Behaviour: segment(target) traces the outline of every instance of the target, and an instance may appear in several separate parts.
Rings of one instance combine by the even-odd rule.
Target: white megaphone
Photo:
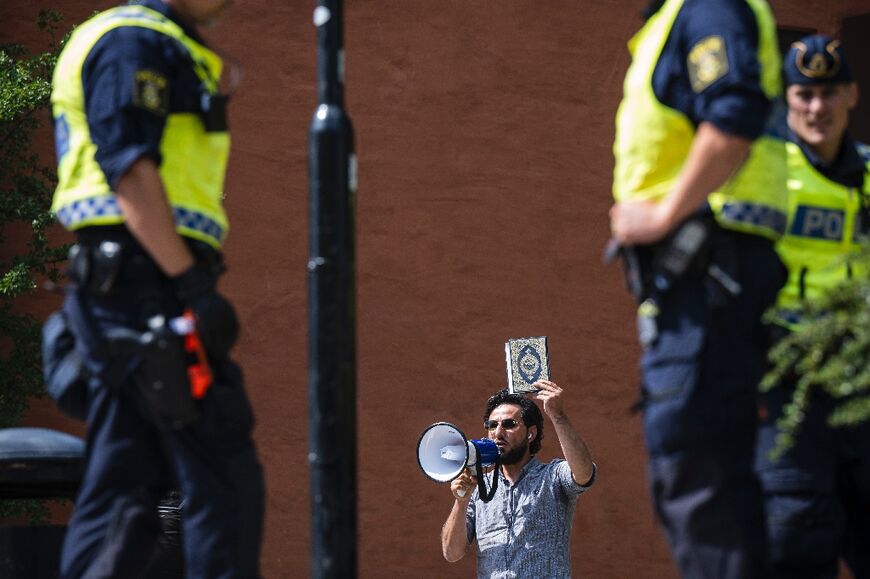
[[[491,491],[487,493],[484,486],[483,467],[499,466],[499,451],[494,441],[487,439],[468,440],[459,428],[449,422],[438,422],[428,427],[422,434],[417,446],[417,457],[419,466],[425,475],[436,482],[445,483],[454,480],[467,468],[474,468],[477,476],[480,499],[487,503],[494,495],[499,477],[494,476]]]

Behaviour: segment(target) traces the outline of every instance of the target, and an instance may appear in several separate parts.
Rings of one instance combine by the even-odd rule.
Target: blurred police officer
[[[777,309],[779,322],[784,329],[794,328],[803,321],[805,306],[857,272],[847,258],[858,248],[859,238],[867,234],[870,187],[870,149],[851,138],[846,130],[850,112],[858,101],[858,89],[837,39],[814,34],[794,43],[783,60],[789,125],[788,162],[789,218],[786,233],[778,244],[779,253],[789,269],[789,280],[778,296]],[[770,547],[776,579],[837,578],[839,555],[845,559],[857,579],[870,578],[870,424],[836,430],[826,423],[835,402],[823,392],[813,398],[794,445],[777,461],[769,458],[778,433],[775,423],[794,392],[791,384],[765,394],[766,417],[760,429],[758,466],[766,501]]]
[[[169,488],[178,488],[184,498],[183,537],[188,578],[248,578],[257,577],[263,506],[262,472],[251,437],[253,419],[238,367],[227,357],[239,330],[233,308],[216,290],[217,277],[223,270],[220,251],[228,229],[221,197],[229,148],[224,94],[219,89],[223,60],[205,44],[196,27],[214,22],[230,2],[223,0],[144,0],[103,12],[76,28],[61,54],[54,74],[52,99],[59,167],[53,209],[61,223],[77,235],[70,262],[71,284],[63,308],[89,376],[87,402],[88,441],[86,469],[62,552],[62,578],[147,577],[147,565],[160,529],[157,502]],[[188,310],[193,314],[214,376],[212,382],[187,381],[187,364],[180,341],[168,332],[165,322]],[[145,344],[128,337],[163,336]]]
[[[638,302],[639,337],[644,346],[642,361],[642,400],[651,492],[655,509],[681,573],[686,578],[766,578],[767,558],[761,489],[752,467],[757,418],[757,391],[767,347],[760,319],[785,280],[785,271],[772,246],[785,227],[785,157],[783,140],[768,129],[781,88],[780,63],[773,17],[765,0],[664,0],[650,5],[645,25],[628,44],[633,58],[624,83],[624,96],[616,118],[614,196],[617,202],[610,212],[612,236],[622,245],[630,286]]]

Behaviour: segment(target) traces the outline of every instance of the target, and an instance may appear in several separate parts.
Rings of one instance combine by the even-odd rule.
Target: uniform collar
[[[666,0],[652,0],[648,5],[642,12],[642,16],[644,20],[647,20],[660,10],[664,4],[665,4]]]
[[[789,139],[798,145],[809,163],[820,173],[827,178],[842,185],[849,187],[862,187],[866,167],[864,160],[858,152],[856,143],[847,132],[844,136],[837,158],[831,163],[826,163],[814,153],[812,149],[792,131],[790,131]]]
[[[133,5],[140,5],[158,12],[182,28],[186,35],[190,37],[198,43],[205,46],[206,44],[196,28],[184,21],[170,5],[161,0],[129,0],[128,4]]]

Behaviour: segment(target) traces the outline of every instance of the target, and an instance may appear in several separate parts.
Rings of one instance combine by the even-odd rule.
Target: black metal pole
[[[354,197],[356,186],[356,163],[353,151],[353,129],[349,118],[343,109],[344,65],[342,0],[319,0],[314,15],[318,41],[317,107],[309,132],[309,232],[310,258],[308,263],[309,305],[309,459],[311,483],[312,579],[353,578],[357,575],[356,439],[355,275],[354,226]]]

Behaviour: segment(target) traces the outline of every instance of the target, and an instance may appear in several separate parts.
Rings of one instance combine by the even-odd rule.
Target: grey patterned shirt
[[[488,503],[484,503],[475,489],[466,513],[468,541],[477,540],[477,567],[479,579],[539,578],[560,579],[572,577],[569,552],[570,536],[577,498],[595,481],[597,467],[593,466],[593,477],[585,487],[574,482],[568,463],[563,458],[544,464],[533,458],[525,465],[517,483],[513,486],[499,470],[499,482],[494,498]],[[492,473],[486,477],[487,489],[491,488]]]

